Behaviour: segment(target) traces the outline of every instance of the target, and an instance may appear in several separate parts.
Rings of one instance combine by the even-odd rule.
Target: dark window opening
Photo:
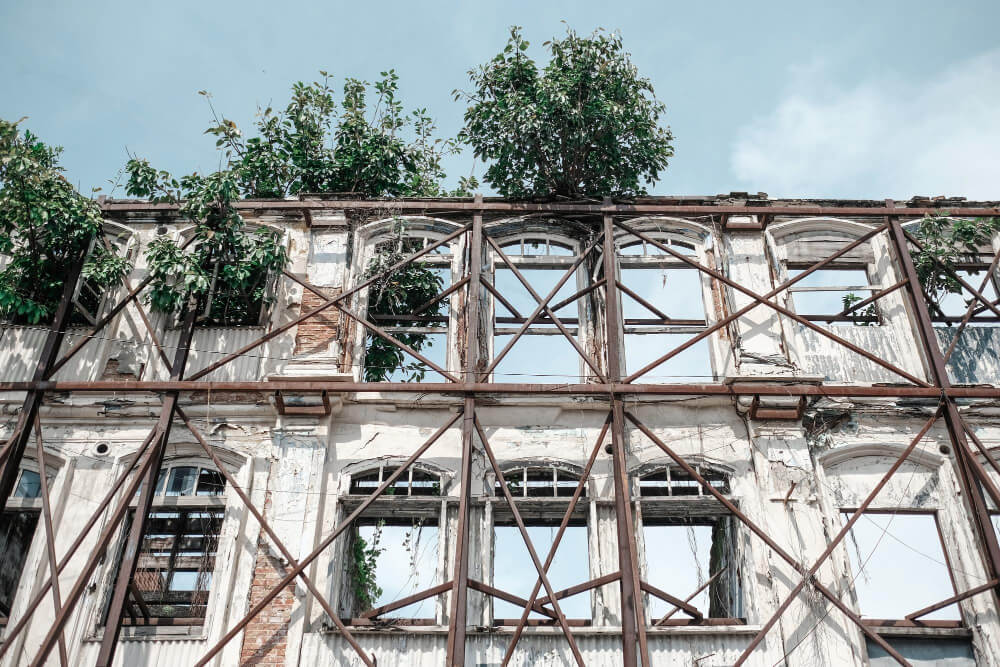
[[[442,476],[438,473],[411,466],[383,492],[383,496],[440,496],[442,492]],[[352,474],[348,493],[355,495],[369,495],[373,492],[398,469],[398,466],[384,466],[379,469]]]
[[[640,496],[711,496],[691,475],[681,468],[674,466],[667,466],[655,470],[640,477],[639,484]],[[722,472],[711,468],[696,465],[695,468],[706,482],[723,494],[730,494],[729,476]]]
[[[527,466],[518,468],[505,472],[503,481],[514,498],[528,497],[533,498],[571,497],[574,493],[579,482],[579,476],[555,467],[535,466]],[[501,481],[496,479],[494,490],[495,496],[502,496]],[[582,496],[586,496],[586,487],[583,488]]]
[[[0,530],[0,553],[3,557],[0,561],[0,623],[5,624],[9,616],[25,562],[39,518],[38,510],[20,511],[8,510],[3,513],[3,526]]]

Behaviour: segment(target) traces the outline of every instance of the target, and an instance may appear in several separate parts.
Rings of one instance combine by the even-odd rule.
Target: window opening
[[[683,469],[673,466],[666,466],[654,470],[640,477],[639,486],[641,496],[702,496],[711,497],[695,479]],[[730,491],[729,479],[725,473],[699,465],[694,465],[695,470],[720,493],[728,495]]]
[[[439,530],[435,517],[407,520],[368,520],[359,524],[355,531],[353,547],[348,555],[351,560],[350,571],[355,610],[362,612],[391,603],[440,583],[438,546]],[[385,614],[387,618],[402,618],[421,619],[434,617],[437,595]]]
[[[129,625],[203,625],[206,609],[215,570],[218,546],[224,514],[225,479],[217,470],[203,466],[182,463],[165,466],[159,472],[153,501],[140,547],[123,624]],[[135,517],[133,508],[123,529],[122,550]]]
[[[422,469],[411,465],[392,485],[385,490],[383,496],[441,496],[443,477],[438,473]],[[376,489],[397,470],[399,466],[382,466],[377,469],[353,474],[350,481],[349,494],[358,495],[370,495]]]
[[[964,287],[960,287],[960,293],[946,292],[937,293],[929,305],[933,321],[936,326],[948,327],[960,323],[965,316],[970,303],[976,302],[968,326],[978,326],[997,327],[1000,319],[969,291]],[[956,274],[974,288],[978,289],[983,282],[985,270],[989,268],[991,257],[984,257],[985,262],[967,262],[956,267]],[[989,302],[996,304],[998,300],[998,277],[995,272],[987,281],[982,293]]]
[[[494,487],[494,495],[499,497],[503,495],[500,485],[506,483],[508,489],[513,497],[549,498],[558,497],[572,497],[579,482],[579,476],[555,467],[537,467],[527,466],[513,469],[504,473],[504,481],[496,480]],[[581,496],[586,497],[586,487]]]
[[[877,326],[881,322],[877,304],[873,303],[857,308],[846,315],[840,315],[841,312],[871,297],[879,288],[871,284],[867,269],[862,266],[844,266],[817,270],[788,289],[796,313],[811,321],[820,321],[838,325]],[[810,267],[797,267],[789,266],[788,273],[790,278],[800,275]]]
[[[855,591],[861,616],[872,619],[903,619],[908,614],[952,596],[956,594],[935,516],[928,514],[866,512],[852,527],[847,545]],[[922,617],[929,620],[954,620],[960,618],[957,603]],[[841,519],[845,524],[851,512],[842,509]]]
[[[3,513],[2,527],[0,527],[0,626],[5,625],[10,613],[29,550],[40,518],[41,502],[41,489],[39,472],[25,467],[20,472],[12,497],[21,501],[16,509],[8,507]],[[51,471],[47,471],[47,476],[50,481],[55,477]]]

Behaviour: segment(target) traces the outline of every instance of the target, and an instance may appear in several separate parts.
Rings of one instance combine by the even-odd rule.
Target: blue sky
[[[652,191],[657,194],[711,194],[747,189],[776,195],[896,197],[945,194],[1000,199],[1000,47],[996,33],[1000,2],[840,2],[836,3],[516,2],[491,3],[333,2],[60,2],[40,0],[29,3],[5,2],[0,9],[0,118],[30,117],[29,127],[51,142],[64,145],[67,174],[85,189],[104,184],[125,163],[125,146],[173,172],[205,171],[219,164],[211,140],[202,134],[211,117],[199,89],[213,92],[218,110],[247,127],[258,104],[284,104],[292,81],[315,78],[318,69],[370,79],[391,66],[399,72],[405,104],[429,108],[446,136],[458,132],[464,107],[450,92],[469,84],[465,71],[499,51],[511,24],[521,24],[538,57],[545,40],[562,32],[561,19],[583,33],[599,26],[620,31],[641,72],[652,79],[676,138],[676,158]],[[471,154],[451,157],[446,164],[453,180],[473,169]]]

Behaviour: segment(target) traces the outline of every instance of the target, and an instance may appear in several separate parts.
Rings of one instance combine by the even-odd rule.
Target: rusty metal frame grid
[[[137,297],[149,280],[141,282],[62,358],[56,357],[68,320],[70,298],[64,296],[31,383],[0,383],[0,390],[28,389],[18,426],[0,453],[4,468],[0,484],[17,473],[30,432],[35,430],[39,459],[43,460],[41,426],[37,411],[47,390],[67,388],[78,391],[150,391],[159,388],[166,392],[160,418],[132,463],[116,482],[61,561],[56,561],[50,521],[45,532],[52,576],[63,569],[123,486],[127,486],[75,586],[63,601],[54,575],[43,585],[0,649],[2,657],[50,589],[58,615],[32,664],[40,666],[58,643],[62,665],[67,661],[62,632],[69,615],[117,530],[142,479],[155,480],[171,424],[178,416],[214,461],[214,452],[177,404],[179,391],[231,385],[233,390],[316,389],[309,383],[210,383],[196,380],[331,306],[431,367],[449,381],[441,385],[419,385],[421,391],[433,389],[465,395],[464,410],[444,425],[303,560],[296,562],[229,474],[226,481],[289,561],[290,573],[198,662],[205,665],[287,584],[299,576],[365,664],[374,664],[375,656],[367,656],[304,571],[362,512],[461,417],[463,449],[458,549],[453,580],[363,615],[368,620],[428,596],[451,592],[448,665],[464,664],[466,626],[464,612],[468,588],[524,605],[524,611],[503,661],[509,663],[532,610],[558,621],[579,665],[583,663],[568,621],[558,607],[558,599],[617,581],[622,594],[623,664],[649,666],[642,592],[658,595],[699,622],[705,622],[698,610],[683,601],[640,580],[628,481],[623,468],[628,421],[672,458],[773,551],[804,576],[736,662],[743,662],[806,584],[818,591],[901,664],[908,663],[815,577],[815,573],[863,511],[941,415],[955,450],[957,473],[985,559],[990,582],[908,615],[909,622],[948,604],[995,589],[1000,579],[1000,549],[991,526],[981,486],[999,507],[1000,493],[968,443],[969,438],[997,473],[1000,466],[960,416],[954,401],[961,396],[1000,398],[996,388],[972,392],[951,386],[945,367],[955,341],[942,356],[908,250],[919,243],[903,230],[899,218],[930,212],[922,209],[897,209],[890,200],[880,209],[831,208],[826,214],[855,217],[882,217],[883,224],[764,295],[758,295],[617,219],[652,213],[704,213],[720,216],[763,213],[758,207],[642,205],[505,205],[480,199],[470,204],[410,202],[409,209],[439,207],[474,212],[473,221],[386,270],[391,272],[465,233],[471,237],[469,274],[424,307],[466,286],[468,344],[462,380],[398,342],[376,324],[353,312],[342,302],[374,281],[375,277],[332,299],[287,270],[284,275],[325,299],[324,303],[186,379],[183,371],[194,325],[193,314],[187,319],[168,383],[59,383],[50,379],[90,339],[131,302],[136,306],[162,359],[167,359]],[[657,393],[806,396],[829,395],[836,388],[795,385],[730,387],[720,392],[711,385],[645,385],[634,382],[649,370],[763,304],[906,379],[911,385],[897,387],[843,388],[839,395],[888,396],[920,395],[940,398],[939,415],[930,420],[812,567],[797,562],[622,405],[624,396]],[[563,306],[603,287],[607,311],[607,373],[577,345],[573,346],[601,382],[558,387],[565,393],[608,395],[610,412],[544,565],[537,555],[512,498],[507,497],[539,576],[527,601],[468,578],[467,545],[470,465],[474,451],[483,451],[498,474],[492,449],[476,414],[476,395],[481,392],[550,393],[553,386],[494,383],[488,379],[499,358],[483,368],[478,347],[480,286],[503,303],[502,295],[481,274],[482,252],[489,246],[518,274],[499,246],[483,233],[483,212],[496,210],[566,212],[602,218],[602,231],[544,299],[518,276],[538,305],[500,357],[510,348],[531,324],[544,317],[574,343],[554,312]],[[770,300],[801,279],[884,231],[889,234],[903,279],[866,300],[870,303],[905,286],[932,382],[921,380]],[[626,232],[752,299],[750,304],[710,326],[686,343],[624,379],[621,375],[619,295],[632,293],[616,276],[616,229]],[[553,591],[544,576],[598,451],[610,429],[615,471],[615,504],[619,530],[619,571],[562,591]],[[598,243],[603,244],[603,277],[554,307],[550,300]],[[959,328],[960,335],[976,309],[1000,312],[982,292],[955,276],[974,297]],[[122,618],[131,577],[119,571],[112,601],[113,618]],[[337,385],[338,391],[413,391],[415,386],[390,383]],[[120,624],[108,625],[98,664],[111,665]],[[763,215],[823,214],[814,208],[777,207],[764,209]],[[143,534],[146,513],[138,512],[128,539],[132,550]],[[1000,215],[998,209],[970,209],[958,215]],[[148,506],[151,483],[144,486],[139,508]],[[134,551],[127,551],[126,569],[134,568]],[[364,209],[370,203],[351,201],[349,207]],[[863,302],[841,312],[839,317],[867,304]],[[47,488],[43,488],[43,504],[48,505]],[[666,624],[672,611],[655,624]],[[548,596],[536,598],[543,585]]]

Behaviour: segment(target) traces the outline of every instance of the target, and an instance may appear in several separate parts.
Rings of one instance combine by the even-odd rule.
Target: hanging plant
[[[379,521],[375,526],[370,542],[366,541],[356,530],[355,532],[350,561],[350,575],[358,607],[363,611],[371,609],[383,592],[377,581],[377,558],[386,550],[380,546],[381,534],[385,521]]]
[[[193,239],[185,249],[168,236],[158,236],[148,247],[146,256],[151,276],[149,302],[155,311],[170,314],[180,313],[188,303],[197,303],[199,308],[204,308],[200,323],[224,326],[258,324],[263,308],[274,298],[270,295],[270,281],[287,263],[287,255],[280,232],[266,228],[249,229],[234,204],[240,195],[237,178],[231,170],[222,170],[206,176],[192,174],[177,180],[164,171],[156,171],[146,160],[131,158],[125,168],[129,177],[126,190],[129,195],[178,204],[180,216],[194,223]]]
[[[81,275],[98,294],[121,283],[129,267],[128,261],[97,240],[102,232],[103,220],[99,206],[93,200],[82,195],[66,180],[58,163],[62,148],[48,146],[29,131],[20,132],[18,125],[22,120],[15,122],[0,120],[0,252],[7,256],[8,262],[0,272],[0,318],[19,324],[35,324],[50,320],[61,300],[66,281],[82,256],[87,253]]]

